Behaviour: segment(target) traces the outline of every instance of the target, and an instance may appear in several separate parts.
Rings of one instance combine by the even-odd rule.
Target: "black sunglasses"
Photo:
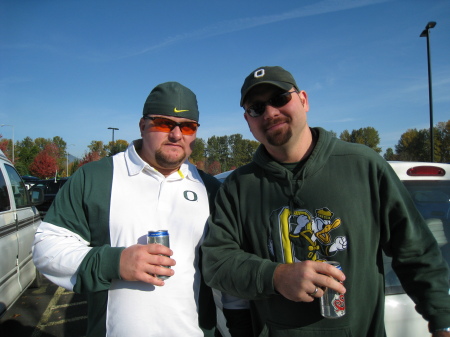
[[[259,102],[255,103],[246,109],[245,108],[245,112],[249,114],[252,117],[258,117],[264,114],[267,105],[277,108],[281,107],[285,105],[289,102],[290,102],[292,98],[291,94],[294,93],[299,93],[299,91],[295,90],[294,91],[282,93],[283,94],[278,94],[274,96],[270,99],[265,102]]]
[[[159,117],[152,117],[147,115],[142,117],[145,119],[151,120],[152,122],[149,129],[152,131],[170,133],[175,127],[179,127],[183,135],[193,135],[197,130],[200,124],[196,122],[183,122],[179,123],[167,118]]]

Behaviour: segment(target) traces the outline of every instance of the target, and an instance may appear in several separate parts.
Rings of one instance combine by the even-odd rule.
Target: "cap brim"
[[[273,81],[267,80],[269,81],[260,81],[248,87],[245,93],[243,94],[241,98],[240,104],[241,108],[244,105],[245,99],[249,92],[255,87],[262,84],[269,84],[277,87],[283,90],[289,91],[292,87],[296,86],[290,83],[277,81]]]

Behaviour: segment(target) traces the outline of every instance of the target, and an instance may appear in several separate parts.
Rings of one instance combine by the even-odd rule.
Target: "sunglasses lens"
[[[286,93],[282,94],[272,98],[270,102],[270,106],[271,105],[274,107],[281,107],[287,104],[291,99],[292,98],[291,93]]]
[[[154,119],[152,122],[152,129],[156,131],[162,132],[166,132],[167,133],[171,131],[175,126],[175,125],[172,121],[165,119],[161,118],[159,119]]]
[[[195,133],[197,129],[197,124],[192,122],[183,122],[185,123],[181,123],[181,130],[182,134],[187,135],[191,135]]]
[[[266,104],[264,103],[256,103],[248,108],[246,111],[249,115],[253,117],[257,117],[263,114],[265,110],[266,106]]]
[[[191,135],[195,133],[199,125],[194,122],[187,122],[177,123],[171,120],[163,118],[153,118],[151,124],[150,129],[153,131],[169,133],[177,126],[179,126],[181,131],[183,135]]]
[[[292,98],[292,93],[298,91],[295,91],[291,92],[287,92],[273,97],[269,100],[266,102],[259,102],[254,104],[245,110],[252,117],[258,117],[262,115],[265,111],[267,105],[270,105],[276,108],[282,107],[283,106],[290,102]]]

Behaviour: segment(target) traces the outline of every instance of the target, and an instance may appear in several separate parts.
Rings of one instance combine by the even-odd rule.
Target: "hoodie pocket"
[[[318,328],[320,327],[313,328],[309,327],[295,328],[282,326],[278,324],[271,322],[267,322],[262,331],[259,337],[319,337],[353,337],[349,327],[329,328]]]

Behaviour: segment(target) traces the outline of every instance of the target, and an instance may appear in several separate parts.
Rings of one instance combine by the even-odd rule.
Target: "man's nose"
[[[175,126],[169,133],[169,137],[172,139],[178,140],[181,139],[182,135],[182,134],[181,130],[179,126]]]
[[[278,108],[276,108],[270,105],[266,105],[265,110],[263,114],[264,119],[271,119],[275,117],[280,113]]]

